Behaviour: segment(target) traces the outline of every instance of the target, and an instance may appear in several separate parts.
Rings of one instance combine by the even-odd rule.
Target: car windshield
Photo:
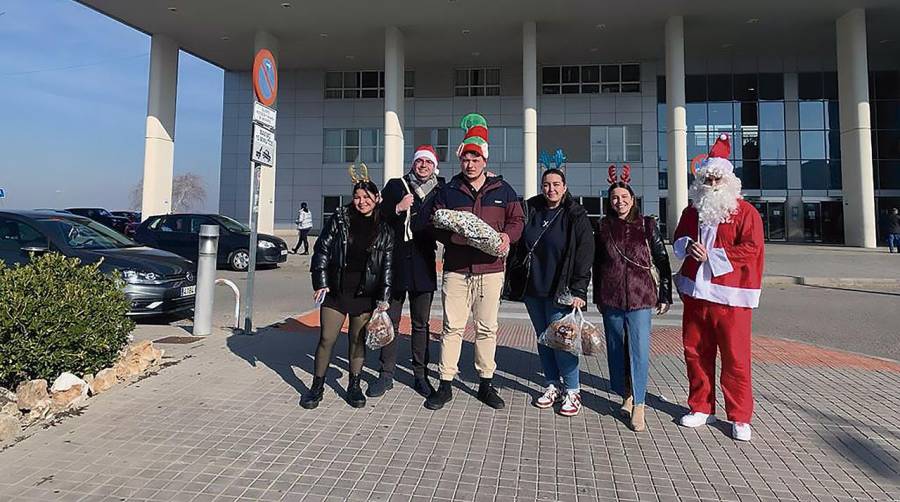
[[[135,247],[139,244],[92,220],[79,218],[49,217],[38,220],[45,226],[58,235],[71,247],[75,249],[91,249],[96,250]]]
[[[238,233],[248,233],[251,231],[249,227],[237,221],[226,216],[221,215],[217,215],[212,217],[223,226],[230,231]]]

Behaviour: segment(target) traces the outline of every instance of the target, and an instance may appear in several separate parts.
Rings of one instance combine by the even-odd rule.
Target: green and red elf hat
[[[460,126],[466,133],[464,138],[457,150],[457,156],[460,157],[465,153],[470,152],[481,156],[486,160],[488,157],[488,131],[486,119],[482,115],[475,113],[471,113],[464,116],[461,121]]]

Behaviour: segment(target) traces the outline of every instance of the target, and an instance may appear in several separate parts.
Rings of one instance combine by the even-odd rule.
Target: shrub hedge
[[[83,265],[75,258],[68,258],[56,253],[49,253],[42,256],[33,256],[30,264],[7,267],[0,262],[0,386],[12,388],[23,380],[42,378],[51,381],[65,370],[78,374],[93,373],[112,364],[127,341],[134,324],[126,315],[130,306],[125,296],[121,279],[105,274],[99,270],[99,264]]]

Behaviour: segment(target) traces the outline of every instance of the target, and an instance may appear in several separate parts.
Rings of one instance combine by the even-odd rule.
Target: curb
[[[762,281],[764,286],[772,286],[795,285],[826,287],[866,286],[873,287],[896,287],[900,288],[900,279],[870,278],[850,278],[828,277],[798,276],[773,275],[769,276],[764,276]]]

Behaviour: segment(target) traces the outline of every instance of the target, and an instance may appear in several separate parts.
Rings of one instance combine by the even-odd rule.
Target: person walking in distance
[[[440,382],[438,389],[425,400],[425,408],[439,410],[452,399],[451,384],[457,373],[464,331],[471,311],[475,322],[475,364],[480,380],[477,398],[496,410],[506,405],[492,384],[496,367],[495,358],[500,300],[504,282],[505,259],[489,255],[467,244],[463,237],[455,233],[435,229],[435,236],[444,244],[442,289],[443,305],[443,326],[441,343]],[[473,213],[499,232],[502,240],[502,252],[506,252],[521,236],[524,224],[523,210],[515,190],[499,176],[489,176],[486,170],[489,153],[487,124],[483,116],[472,113],[462,118],[461,127],[467,132],[457,151],[461,169],[434,198],[432,214],[441,208]]]
[[[302,243],[305,252],[299,254],[308,255],[309,248],[308,235],[313,226],[311,213],[306,202],[301,202],[297,217],[295,221],[299,235],[298,242],[292,251],[295,255]]]
[[[446,181],[438,176],[438,158],[432,145],[422,145],[415,150],[411,170],[402,177],[389,180],[382,191],[381,217],[394,231],[395,238],[392,280],[392,294],[388,313],[393,322],[395,333],[399,333],[399,326],[403,303],[408,297],[411,322],[412,369],[414,376],[413,388],[424,397],[428,397],[434,390],[427,377],[427,368],[430,361],[429,340],[429,325],[432,302],[437,285],[436,268],[436,240],[427,226],[430,215],[423,212],[423,208],[429,205]],[[396,337],[391,343],[381,349],[380,356],[381,365],[379,379],[367,388],[368,397],[378,397],[393,387],[393,383],[399,343]]]
[[[900,211],[896,208],[892,208],[885,218],[884,230],[889,250],[889,253],[894,253],[895,248],[897,253],[900,253]]]
[[[673,237],[673,249],[677,258],[685,260],[674,281],[684,303],[683,322],[683,341],[689,388],[688,404],[691,411],[679,420],[684,427],[698,427],[715,421],[715,376],[717,350],[721,357],[721,381],[727,417],[732,423],[732,438],[748,442],[751,438],[751,419],[754,407],[751,377],[751,336],[752,312],[759,304],[764,263],[764,244],[763,225],[759,212],[741,196],[741,180],[733,173],[733,166],[729,160],[730,148],[728,135],[722,134],[698,170],[689,193],[693,204],[683,211]]]

